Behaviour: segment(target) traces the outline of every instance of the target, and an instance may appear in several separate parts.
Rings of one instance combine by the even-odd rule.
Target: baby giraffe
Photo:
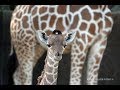
[[[64,50],[67,45],[71,43],[74,39],[76,34],[74,31],[69,32],[67,35],[63,35],[61,31],[59,30],[54,30],[48,37],[46,33],[40,30],[39,30],[37,31],[36,32],[37,40],[38,40],[40,44],[45,45],[43,46],[47,45],[47,55],[45,61],[44,69],[41,75],[41,76],[38,77],[38,85],[55,85],[57,84],[58,70],[59,61],[62,59],[62,55]]]

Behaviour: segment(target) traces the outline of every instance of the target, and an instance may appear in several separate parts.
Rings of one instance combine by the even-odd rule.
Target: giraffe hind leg
[[[15,46],[16,54],[17,54],[18,64],[19,64],[13,76],[14,79],[14,83],[18,85],[31,85],[32,83],[32,75],[34,64],[34,50],[33,52],[34,47],[32,47],[25,45],[23,46],[19,44],[19,46],[18,44],[16,48]],[[20,50],[18,49],[21,48]]]

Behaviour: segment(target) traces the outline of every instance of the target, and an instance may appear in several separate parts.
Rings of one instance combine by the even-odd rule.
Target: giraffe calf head
[[[71,43],[74,39],[76,34],[75,31],[70,32],[66,35],[63,35],[61,31],[59,30],[54,30],[53,33],[48,36],[47,35],[46,33],[40,30],[38,30],[37,32],[36,30],[36,35],[37,39],[40,44],[43,43],[47,46],[48,49],[48,53],[52,53],[50,54],[54,57],[51,58],[54,58],[56,60],[61,60],[62,59],[62,55],[64,50],[67,45]]]

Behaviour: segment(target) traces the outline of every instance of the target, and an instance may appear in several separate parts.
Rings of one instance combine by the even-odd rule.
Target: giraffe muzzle
[[[55,58],[53,59],[57,60],[61,60],[62,58],[62,54],[58,52],[55,54]]]
[[[58,52],[54,55],[56,56],[58,57],[63,55],[62,54]]]

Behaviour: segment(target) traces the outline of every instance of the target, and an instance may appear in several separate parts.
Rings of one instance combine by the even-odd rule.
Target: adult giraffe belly
[[[48,8],[49,5],[41,5],[43,6],[39,5],[35,5],[33,8],[32,10],[31,8],[31,18],[32,26],[33,30],[41,30],[47,33],[47,35],[50,35],[52,32],[53,31],[56,29],[62,31],[60,32],[65,33],[68,31],[68,27],[69,21],[68,23],[67,15],[63,12],[59,14],[60,13],[56,14],[55,9],[56,8]],[[71,45],[68,45],[65,50],[64,53],[65,54],[70,53]],[[64,8],[67,6],[65,5],[61,5],[60,10],[61,8],[64,12],[66,10],[63,10],[67,8]],[[65,17],[61,17],[63,16],[62,13],[63,15],[64,13]],[[56,5],[52,6],[55,7],[55,6]],[[60,15],[62,16],[59,16]]]
[[[52,6],[46,5],[34,5],[31,10],[31,18],[32,26],[33,30],[41,30],[45,31],[48,35],[52,33],[52,31],[56,29],[61,30],[61,32],[65,33],[71,30],[76,30],[77,32],[77,38],[81,39],[82,40],[87,44],[92,42],[92,38],[97,34],[98,30],[97,31],[95,30],[99,28],[96,28],[98,24],[94,24],[96,23],[94,19],[91,25],[89,22],[93,20],[90,19],[92,18],[90,13],[91,12],[87,10],[89,9],[85,9],[82,11],[79,12],[81,13],[76,13],[78,11],[77,10],[81,8],[82,9],[84,7],[88,8],[88,7],[86,4],[85,6],[81,5],[73,5],[69,6],[65,5],[59,5],[58,7],[55,5],[50,5]],[[71,48],[71,46],[69,46],[67,47],[66,48],[64,52],[66,53],[69,53]],[[70,11],[66,13],[65,11],[66,11],[68,6],[70,7]],[[100,13],[97,13],[98,18],[100,15]],[[58,10],[56,13],[56,9],[58,8]],[[98,19],[97,16],[95,19]],[[74,14],[75,12],[76,14],[74,16]],[[73,10],[74,9],[76,10]]]

